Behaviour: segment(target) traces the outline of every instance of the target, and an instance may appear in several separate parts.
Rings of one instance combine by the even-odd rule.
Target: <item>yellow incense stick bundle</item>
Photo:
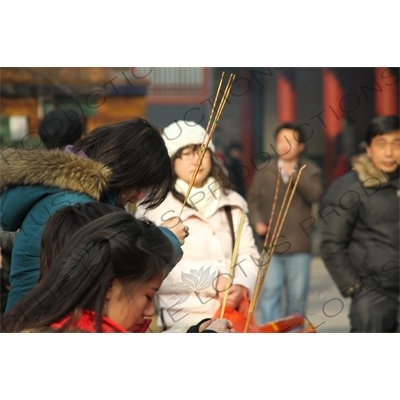
[[[235,244],[232,255],[229,275],[230,275],[228,280],[227,278],[227,282],[224,294],[220,317],[222,319],[224,315],[229,289],[232,284],[234,275],[234,269],[236,261],[239,248],[240,240],[245,220],[246,214],[247,213],[243,212],[242,211],[239,224],[236,238],[235,239]]]
[[[247,318],[245,327],[243,332],[247,332],[248,326],[253,313],[258,301],[258,298],[260,294],[269,265],[271,259],[274,253],[275,249],[276,241],[279,236],[288,212],[293,197],[295,192],[302,172],[306,165],[301,167],[297,176],[287,204],[285,204],[286,198],[289,192],[290,185],[293,178],[293,173],[292,175],[287,188],[280,211],[278,217],[275,227],[273,236],[270,244],[266,249],[264,246],[260,260],[260,269],[253,296],[251,300]],[[284,210],[283,214],[282,219],[280,219],[283,210]],[[263,263],[265,259],[265,264]]]
[[[187,190],[182,206],[179,216],[180,217],[183,211],[189,197],[190,193],[195,181],[203,159],[213,135],[223,109],[232,87],[235,78],[235,74],[231,74],[224,92],[220,103],[215,113],[215,117],[213,120],[213,115],[216,108],[216,105],[224,75],[223,73],[218,87],[218,91],[213,104],[212,110],[204,139],[200,149],[200,153],[197,161],[196,166]]]

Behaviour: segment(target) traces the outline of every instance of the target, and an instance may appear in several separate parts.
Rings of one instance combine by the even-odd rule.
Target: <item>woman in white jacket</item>
[[[237,234],[241,211],[248,212],[246,200],[237,193],[229,189],[229,181],[214,153],[214,144],[210,142],[189,197],[181,215],[181,220],[189,229],[189,234],[182,248],[184,254],[181,260],[163,282],[159,291],[159,301],[160,313],[157,324],[170,332],[185,332],[187,328],[201,320],[213,316],[221,305],[224,295],[232,257],[233,241]],[[173,217],[179,217],[187,190],[198,160],[200,147],[205,135],[205,129],[191,121],[177,121],[165,128],[163,135],[173,167],[173,188],[159,208],[147,211],[138,204],[136,214],[137,218],[146,218],[158,224]],[[259,255],[251,228],[246,217],[240,240],[240,244],[234,271],[234,278],[228,293],[227,307],[237,308],[243,297],[243,290],[251,298],[257,275]]]

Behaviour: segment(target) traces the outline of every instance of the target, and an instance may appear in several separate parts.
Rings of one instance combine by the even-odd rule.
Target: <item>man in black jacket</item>
[[[400,190],[399,186],[400,140],[399,118],[395,116],[382,116],[374,118],[368,126],[365,138],[366,146],[366,153],[354,158],[352,171],[334,181],[324,197],[320,211],[322,229],[321,246],[321,255],[326,266],[343,296],[352,298],[350,310],[351,332],[398,332],[399,294],[399,210]]]

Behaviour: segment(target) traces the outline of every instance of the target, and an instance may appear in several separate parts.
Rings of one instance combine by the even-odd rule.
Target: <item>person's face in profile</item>
[[[106,296],[106,316],[110,319],[130,332],[134,330],[143,323],[145,318],[151,318],[155,312],[154,298],[162,282],[164,275],[160,275],[155,277],[149,281],[141,284],[136,290],[132,291],[127,289],[119,280],[115,279]]]

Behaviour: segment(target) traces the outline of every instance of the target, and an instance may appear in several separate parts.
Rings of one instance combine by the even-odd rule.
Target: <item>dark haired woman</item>
[[[174,253],[171,243],[161,231],[151,223],[137,219],[127,212],[116,212],[96,219],[79,230],[67,243],[46,275],[31,292],[20,301],[1,321],[1,331],[10,333],[23,332],[40,332],[46,327],[54,328],[58,332],[84,331],[88,332],[109,333],[145,332],[154,313],[154,297],[164,278],[167,266],[173,261]],[[230,332],[232,324],[226,320],[216,321],[200,321],[200,331]]]
[[[232,255],[233,239],[236,235],[242,210],[247,212],[247,203],[239,194],[231,190],[228,179],[214,153],[215,148],[212,142],[206,152],[189,197],[181,216],[182,222],[190,228],[190,235],[182,247],[184,254],[182,258],[162,284],[159,294],[161,312],[158,323],[167,331],[185,331],[190,325],[204,318],[213,316],[221,305],[226,286],[226,278],[229,272]],[[152,210],[146,210],[142,203],[138,205],[136,216],[140,217],[144,216],[156,223],[180,214],[187,189],[199,157],[199,150],[205,134],[204,128],[191,121],[178,121],[165,128],[163,135],[173,165],[173,188],[162,205]],[[250,299],[258,271],[257,265],[259,256],[251,229],[246,218],[241,237],[237,260],[241,261],[235,268],[233,284],[229,288],[227,305],[236,309],[246,293]]]
[[[74,146],[67,146],[66,151],[58,150],[42,151],[38,150],[8,149],[4,150],[0,159],[1,183],[2,193],[0,197],[1,209],[0,214],[1,226],[6,231],[20,231],[15,240],[10,269],[10,283],[11,287],[6,308],[7,312],[37,284],[39,277],[41,234],[48,219],[58,208],[79,203],[85,203],[95,200],[123,208],[128,203],[135,203],[141,195],[145,192],[144,207],[153,208],[162,203],[171,187],[171,168],[168,153],[159,131],[145,120],[137,118],[115,124],[98,127]],[[173,234],[169,229],[161,228],[173,244],[176,255],[174,262],[182,256],[180,245],[175,232],[182,242],[187,233],[181,224],[176,226]]]
[[[72,206],[63,207],[57,210],[48,220],[44,228],[41,240],[40,263],[40,279],[43,279],[48,273],[58,255],[72,237],[76,233],[87,224],[103,216],[117,212],[125,212],[121,209],[104,203],[94,201],[87,203],[78,203]]]

